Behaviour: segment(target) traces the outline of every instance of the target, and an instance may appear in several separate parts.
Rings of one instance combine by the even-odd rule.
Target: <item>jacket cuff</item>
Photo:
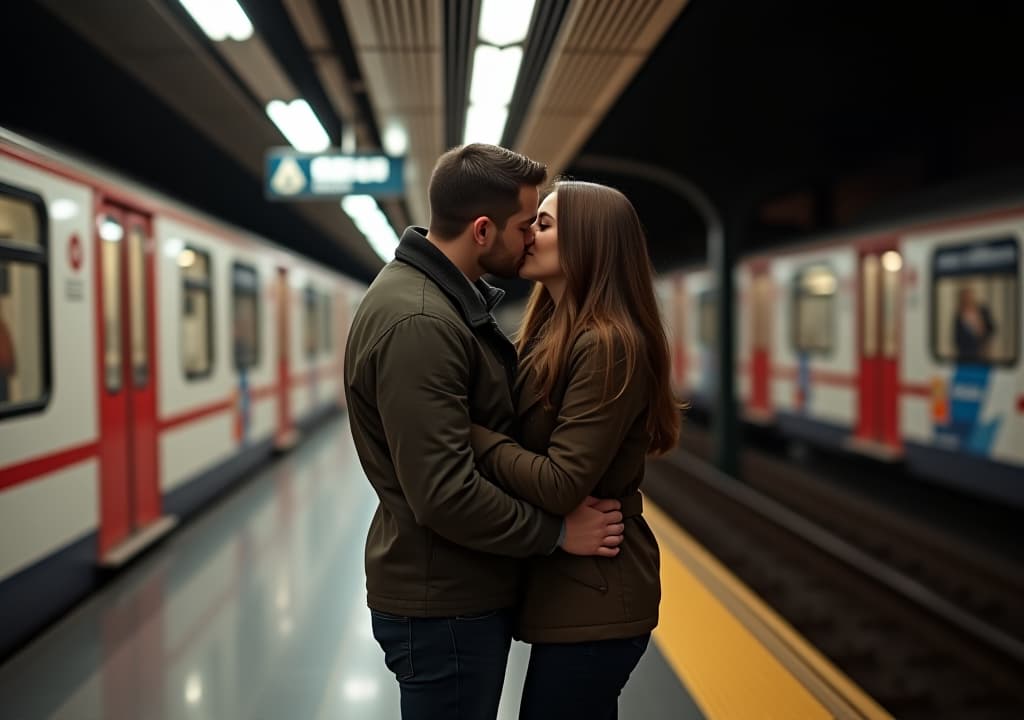
[[[511,438],[507,436],[479,425],[473,424],[471,427],[471,443],[476,462],[480,462],[492,450],[499,445],[506,442],[512,442]]]
[[[561,521],[561,526],[559,536],[556,545],[546,554],[550,555],[554,553],[557,549],[561,548],[565,540],[566,534],[566,522],[563,517]]]

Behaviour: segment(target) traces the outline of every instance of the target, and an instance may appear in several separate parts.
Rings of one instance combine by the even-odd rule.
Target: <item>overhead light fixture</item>
[[[373,249],[385,262],[389,262],[394,258],[399,242],[398,238],[386,217],[373,197],[369,195],[347,195],[341,199],[341,207],[350,217],[359,230],[364,234]]]
[[[475,49],[473,78],[470,90],[470,101],[472,105],[494,107],[505,107],[510,103],[523,56],[523,50],[521,46],[502,48],[486,45],[480,45]]]
[[[499,144],[502,136],[507,119],[508,111],[507,107],[501,106],[470,105],[467,112],[464,143],[479,142],[494,144]]]
[[[502,47],[524,42],[527,35],[535,0],[484,0],[481,11],[478,34],[480,40],[494,46]]]
[[[470,86],[470,103],[467,109],[463,143],[482,142],[494,144],[500,143],[508,115],[508,107],[513,94],[523,56],[523,44],[527,35],[536,0],[483,0],[477,36],[478,43],[474,51],[473,75]]]
[[[312,153],[323,152],[330,146],[330,138],[308,103],[303,99],[297,99],[288,104],[278,99],[269,102],[266,107],[267,114],[292,146],[300,152]]]
[[[389,156],[398,157],[404,156],[408,149],[408,135],[404,127],[399,121],[392,119],[386,124],[382,138],[385,151]]]
[[[228,38],[238,41],[245,41],[253,35],[253,26],[242,8],[236,0],[180,0],[181,4],[210,39],[217,41],[222,41]]]

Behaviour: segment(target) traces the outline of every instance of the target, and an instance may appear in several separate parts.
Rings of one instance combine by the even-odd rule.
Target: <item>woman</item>
[[[542,202],[534,227],[535,239],[521,267],[519,276],[539,282],[530,299],[518,344],[520,366],[516,388],[522,443],[479,426],[473,428],[473,450],[484,474],[522,498],[556,515],[565,515],[589,496],[622,499],[625,534],[615,558],[576,557],[558,550],[527,565],[524,599],[519,610],[517,638],[533,644],[519,716],[524,720],[578,717],[599,720],[617,717],[617,698],[646,648],[657,621],[660,596],[658,545],[641,514],[640,486],[648,453],[664,453],[676,446],[681,416],[669,386],[669,352],[653,292],[652,275],[642,228],[631,202],[615,189],[591,183],[562,180]]]

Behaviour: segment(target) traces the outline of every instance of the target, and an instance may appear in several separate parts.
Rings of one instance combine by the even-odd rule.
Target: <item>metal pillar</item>
[[[705,223],[707,231],[707,254],[709,266],[717,282],[719,303],[716,323],[718,332],[717,379],[712,421],[714,457],[717,467],[734,478],[738,470],[738,458],[740,447],[735,397],[734,300],[732,270],[736,256],[735,243],[735,232],[727,230],[715,205],[701,189],[685,177],[655,165],[622,158],[584,154],[573,163],[574,168],[637,177],[658,184],[681,196],[694,207]]]
[[[718,350],[716,360],[716,389],[712,412],[713,444],[714,458],[718,469],[735,478],[739,469],[739,430],[735,397],[735,349],[734,316],[735,294],[732,271],[735,263],[736,233],[730,228],[722,227],[715,238],[709,232],[708,245],[708,264],[718,288],[718,304],[716,322]]]

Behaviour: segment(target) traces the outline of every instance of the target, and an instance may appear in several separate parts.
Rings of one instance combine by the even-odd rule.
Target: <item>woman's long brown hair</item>
[[[643,229],[631,202],[618,190],[593,183],[562,180],[553,185],[557,196],[556,223],[560,264],[566,279],[565,292],[557,305],[540,282],[533,288],[517,344],[524,369],[537,375],[542,400],[550,407],[552,390],[576,340],[584,331],[593,330],[606,359],[605,402],[611,402],[626,390],[625,384],[617,389],[611,387],[615,347],[623,348],[626,361],[626,384],[639,370],[649,375],[651,391],[645,427],[651,436],[650,453],[661,454],[673,449],[678,442],[681,408],[670,388],[670,358],[668,344],[653,290],[652,270]]]

